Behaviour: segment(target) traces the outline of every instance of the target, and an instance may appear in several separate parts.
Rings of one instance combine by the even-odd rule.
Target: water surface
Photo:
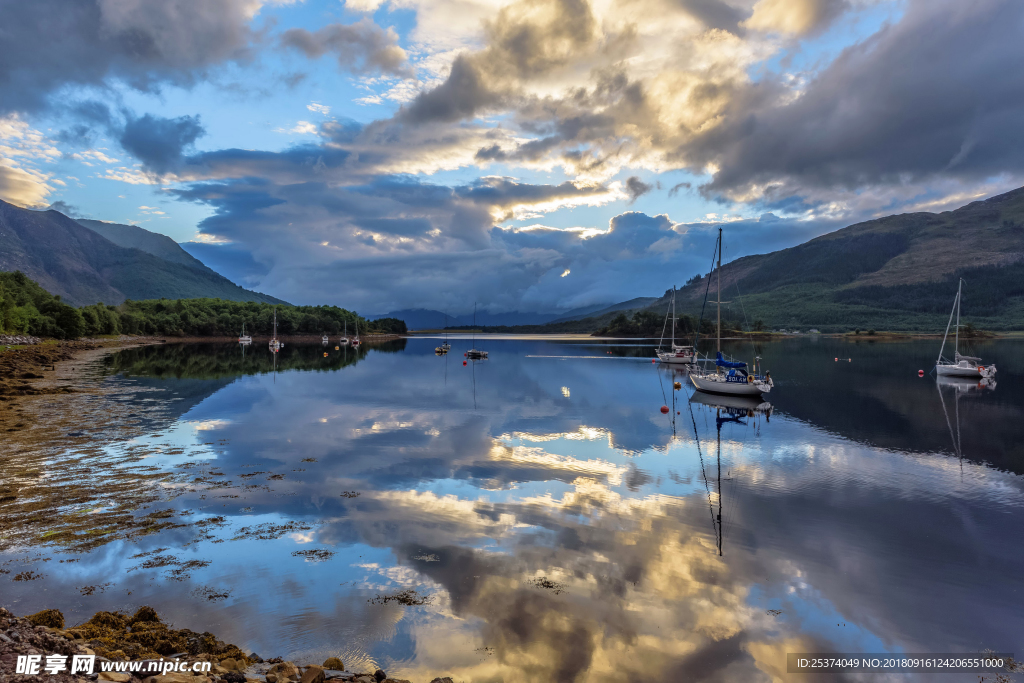
[[[777,385],[761,406],[692,399],[686,377],[651,364],[652,348],[636,341],[477,339],[491,359],[462,365],[471,340],[452,337],[453,353],[437,358],[434,339],[408,339],[358,351],[290,345],[275,362],[264,346],[168,345],[122,351],[107,358],[96,379],[109,393],[99,404],[132,426],[88,431],[45,453],[39,467],[86,491],[49,516],[27,516],[6,542],[3,602],[19,614],[59,606],[72,623],[100,610],[150,604],[178,626],[209,631],[252,652],[310,663],[340,654],[350,669],[375,669],[419,682],[444,674],[463,681],[784,680],[786,652],[930,652],[991,650],[1024,653],[1024,448],[1022,434],[1024,343],[987,341],[974,350],[1000,368],[994,389],[968,382],[940,385],[926,374],[937,352],[934,340],[883,343],[804,337],[762,344],[727,343],[727,352],[744,360],[759,354]],[[90,534],[88,515],[112,510],[123,520]],[[14,583],[9,577],[31,568],[42,578]],[[99,503],[107,479],[118,491]]]

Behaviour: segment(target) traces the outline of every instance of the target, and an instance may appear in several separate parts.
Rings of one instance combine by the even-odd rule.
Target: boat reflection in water
[[[708,498],[709,509],[717,543],[718,555],[723,556],[723,546],[724,532],[722,511],[723,503],[721,453],[722,449],[721,442],[723,426],[731,423],[746,426],[750,424],[748,420],[764,417],[766,423],[770,420],[772,404],[752,397],[713,395],[694,390],[689,401],[689,409],[703,478]],[[693,411],[695,405],[700,409],[713,410],[715,414],[716,438],[716,459],[715,472],[717,495],[713,497],[708,472],[710,468],[705,466],[704,454]],[[715,503],[717,498],[717,511]]]
[[[936,379],[936,384],[953,447],[954,453],[961,461],[962,466],[963,453],[961,441],[960,399],[964,396],[979,396],[984,392],[994,390],[997,382],[991,376],[980,379],[961,376],[939,374]],[[953,413],[952,418],[946,402],[946,394],[952,394]]]

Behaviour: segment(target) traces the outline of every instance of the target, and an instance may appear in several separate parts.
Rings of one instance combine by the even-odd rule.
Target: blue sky
[[[703,269],[717,223],[727,223],[728,258],[785,247],[860,220],[897,212],[951,208],[1022,184],[1019,122],[1024,93],[1013,72],[1023,64],[1019,36],[1024,8],[1009,0],[982,0],[969,7],[947,0],[321,0],[43,0],[0,4],[7,48],[0,60],[0,198],[31,208],[55,207],[78,216],[135,224],[170,236],[199,258],[241,284],[298,303],[335,303],[371,313],[418,306],[465,312],[476,298],[490,311],[554,311],[660,293]]]

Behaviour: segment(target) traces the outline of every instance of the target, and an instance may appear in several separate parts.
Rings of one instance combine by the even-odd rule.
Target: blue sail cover
[[[736,362],[728,361],[724,360],[721,352],[718,352],[716,358],[715,364],[720,367],[740,369],[740,368],[744,368],[748,365],[744,362]]]

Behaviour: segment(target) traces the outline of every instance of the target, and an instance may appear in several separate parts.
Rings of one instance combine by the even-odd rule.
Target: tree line
[[[279,335],[306,334],[322,334],[337,335],[347,328],[349,334],[362,333],[406,334],[407,328],[405,322],[394,317],[370,321],[349,310],[334,306],[279,306],[258,302],[239,302],[205,298],[196,299],[128,301],[116,306],[99,303],[78,308],[61,301],[60,297],[52,295],[20,271],[0,273],[0,333],[29,335],[64,339],[113,334],[210,337],[237,336],[244,326],[247,333],[254,335],[272,334],[275,310]]]

